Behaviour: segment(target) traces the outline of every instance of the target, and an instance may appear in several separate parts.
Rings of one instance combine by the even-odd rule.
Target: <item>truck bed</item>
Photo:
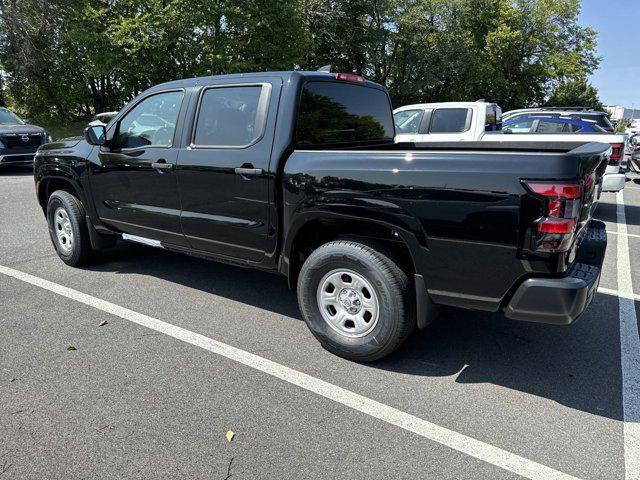
[[[599,182],[605,165],[609,145],[595,143],[574,145],[566,143],[529,142],[525,143],[445,142],[418,144],[393,144],[352,148],[316,150],[295,150],[285,164],[284,232],[295,232],[295,220],[306,214],[323,212],[357,220],[381,218],[410,245],[417,272],[425,277],[430,295],[436,303],[497,311],[509,291],[526,277],[534,275],[562,274],[570,266],[571,252],[541,255],[527,248],[530,228],[539,213],[527,204],[527,192],[522,184],[524,179],[580,181],[591,171]]]

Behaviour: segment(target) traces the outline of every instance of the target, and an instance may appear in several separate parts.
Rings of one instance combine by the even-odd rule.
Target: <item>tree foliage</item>
[[[95,112],[116,109],[145,88],[161,82],[184,77],[250,71],[313,69],[330,63],[335,71],[356,72],[388,87],[395,106],[418,101],[474,100],[480,98],[498,102],[504,108],[522,107],[564,98],[598,66],[595,31],[578,24],[580,0],[81,0],[0,0],[0,63],[4,72],[0,77],[0,88],[13,105],[33,116],[85,116]],[[590,95],[579,101],[593,101]],[[598,93],[589,86],[596,100]]]

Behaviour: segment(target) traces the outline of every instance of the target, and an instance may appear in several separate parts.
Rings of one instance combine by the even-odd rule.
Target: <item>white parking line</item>
[[[599,287],[597,292],[619,297],[623,297],[635,301],[640,301],[640,295],[632,293],[625,292],[621,292],[618,290],[601,287]]]
[[[608,230],[605,232],[612,234],[619,235],[623,235],[629,237],[640,238],[640,235],[635,234],[625,233],[623,234],[617,231],[614,231]]]
[[[626,480],[640,480],[640,342],[631,275],[626,219],[623,191],[616,193],[618,231],[620,238],[617,244],[617,273],[618,289],[621,293],[619,298],[620,336],[621,346],[622,386],[624,427],[625,475]]]
[[[196,333],[112,303],[35,276],[0,265],[0,273],[55,293],[196,346],[272,376],[400,428],[526,478],[537,480],[563,479],[564,480],[577,478],[476,439],[440,426],[369,398],[267,359]]]

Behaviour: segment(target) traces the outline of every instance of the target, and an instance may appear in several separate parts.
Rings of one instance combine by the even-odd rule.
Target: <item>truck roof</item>
[[[336,79],[337,72],[315,71],[268,71],[264,72],[234,73],[230,74],[195,77],[172,81],[164,83],[151,87],[150,91],[171,88],[184,88],[215,83],[219,81],[238,79],[246,79],[270,77],[280,77],[285,82],[290,79],[293,82],[298,82],[302,80],[327,80]],[[370,87],[385,90],[383,86],[377,83],[364,79],[364,85]]]

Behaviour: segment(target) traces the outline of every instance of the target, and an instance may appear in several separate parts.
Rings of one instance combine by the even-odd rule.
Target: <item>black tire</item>
[[[62,190],[57,190],[49,198],[47,206],[47,218],[50,236],[58,255],[63,262],[71,266],[79,266],[85,263],[92,257],[95,252],[91,246],[90,239],[86,222],[85,210],[80,200],[70,192]],[[54,217],[60,207],[64,210],[68,216],[70,223],[73,241],[70,246],[70,250],[62,245],[56,231],[59,227]]]
[[[416,325],[414,302],[411,281],[390,254],[383,253],[384,248],[374,248],[356,241],[340,240],[325,244],[313,251],[303,264],[298,280],[297,290],[299,305],[306,324],[325,349],[341,357],[360,362],[375,361],[388,355],[395,350],[405,341]],[[326,275],[343,268],[354,272],[364,278],[372,286],[379,301],[377,323],[367,332],[358,337],[351,337],[341,333],[324,319],[317,297],[320,284]]]

